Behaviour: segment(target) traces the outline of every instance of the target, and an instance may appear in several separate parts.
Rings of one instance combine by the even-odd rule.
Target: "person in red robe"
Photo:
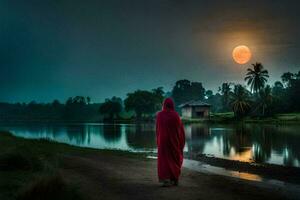
[[[185,134],[182,122],[178,114],[175,110],[175,106],[173,100],[170,98],[166,98],[163,103],[163,107],[161,111],[157,114],[156,121],[156,138],[158,150],[158,162],[157,164],[159,181],[163,183],[163,186],[178,185],[178,179],[180,174],[183,161],[183,150],[185,143]]]

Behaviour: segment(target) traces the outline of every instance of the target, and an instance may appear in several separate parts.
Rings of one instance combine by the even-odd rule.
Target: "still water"
[[[300,167],[300,125],[288,125],[284,126],[268,125],[247,124],[239,125],[236,124],[226,125],[190,124],[185,126],[186,134],[186,140],[185,153],[186,157],[192,159],[202,154],[215,157],[249,162],[266,163]],[[111,124],[89,123],[65,124],[30,124],[0,124],[0,130],[6,130],[12,132],[14,135],[27,138],[47,138],[57,141],[83,147],[89,147],[103,149],[117,149],[138,152],[156,152],[155,132],[155,128],[154,124]]]

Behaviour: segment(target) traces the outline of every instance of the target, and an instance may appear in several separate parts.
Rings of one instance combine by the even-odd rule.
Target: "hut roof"
[[[206,107],[210,107],[211,105],[200,100],[192,100],[190,101],[189,101],[179,105],[180,108],[185,107],[193,107],[197,106]]]

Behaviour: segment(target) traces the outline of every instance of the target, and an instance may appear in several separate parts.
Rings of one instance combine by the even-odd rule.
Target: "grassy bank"
[[[67,146],[54,143],[45,140],[27,140],[15,137],[8,133],[1,132],[0,139],[0,200],[13,199],[82,199],[80,194],[76,192],[76,186],[67,183],[59,172],[60,162],[60,152],[69,152],[73,150]],[[53,149],[53,143],[55,146]]]
[[[71,155],[83,155],[87,153],[92,153],[98,150],[77,147],[46,140],[29,140],[15,137],[6,132],[0,132],[0,200],[21,199],[42,199],[46,200],[49,199],[66,200],[71,199],[75,200],[80,199],[84,199],[82,194],[78,190],[78,184],[66,181],[64,175],[61,171],[62,166],[63,168],[62,156]],[[101,151],[106,154],[116,154],[122,156],[131,157],[142,156],[120,151],[108,151]]]
[[[185,123],[223,123],[234,122],[255,123],[267,123],[282,124],[299,123],[300,121],[300,113],[293,113],[277,114],[271,117],[245,117],[242,119],[236,119],[233,112],[227,112],[225,113],[211,113],[210,117],[206,119],[183,119],[181,120]]]
[[[243,120],[247,123],[265,123],[282,124],[290,124],[299,123],[300,121],[300,113],[286,113],[284,114],[277,114],[271,117],[251,117],[246,118]]]

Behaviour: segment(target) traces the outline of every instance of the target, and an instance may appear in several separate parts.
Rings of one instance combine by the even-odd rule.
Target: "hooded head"
[[[163,103],[163,110],[170,111],[174,111],[175,110],[175,106],[174,101],[170,98],[166,98]]]

